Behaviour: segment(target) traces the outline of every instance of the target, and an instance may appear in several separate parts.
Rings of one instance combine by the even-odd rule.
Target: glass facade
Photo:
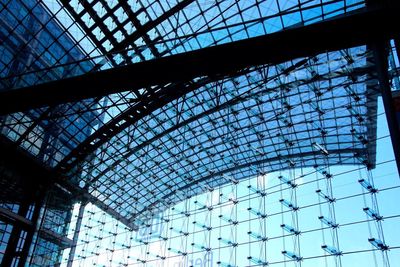
[[[400,184],[389,132],[391,125],[386,102],[382,100],[382,75],[375,47],[367,44],[325,51],[275,64],[252,66],[222,77],[205,75],[183,82],[123,91],[107,95],[0,116],[1,141],[42,168],[45,175],[30,173],[1,157],[0,182],[2,189],[0,201],[0,263],[16,266],[97,266],[351,266],[394,266],[398,263],[400,243],[395,233],[399,226],[400,209],[395,205]],[[69,78],[103,73],[108,70],[247,39],[287,31],[368,11],[372,1],[354,0],[295,0],[213,1],[49,0],[0,0],[0,93]],[[387,40],[388,76],[391,90],[398,90],[399,65],[397,40]]]
[[[87,55],[66,30],[54,17],[47,6],[43,2],[27,1],[2,1],[0,11],[1,30],[0,54],[0,75],[3,88],[19,87],[21,80],[15,76],[24,73],[32,73],[27,79],[32,82],[40,77],[34,72],[57,64],[62,64],[78,61]],[[68,120],[62,119],[46,119],[46,116],[56,116],[71,108],[78,110],[83,107],[80,102],[69,106],[61,106],[51,109],[32,110],[24,113],[1,117],[0,121],[2,134],[33,155],[40,161],[49,166],[55,166],[55,159],[59,158],[55,149],[66,151],[75,144],[84,140],[91,133],[86,124],[92,125],[99,122],[94,119],[96,111],[86,113],[82,116],[72,114]],[[74,200],[60,190],[47,194],[44,205],[39,216],[41,223],[35,226],[41,228],[36,230],[30,248],[29,266],[53,266],[61,260],[62,250],[71,246],[71,241],[66,236],[69,221],[71,217]],[[32,219],[32,212],[21,211],[21,205],[27,205],[32,209],[37,205],[29,199],[24,199],[27,194],[26,189],[19,189],[25,187],[26,180],[36,179],[35,173],[30,177],[21,177],[17,179],[6,173],[7,169],[2,166],[2,194],[1,203],[3,209],[7,209],[23,218],[16,218],[28,222]],[[1,252],[0,263],[6,251],[7,244],[11,243],[9,239],[19,239],[16,249],[16,255],[9,263],[2,263],[18,266],[24,243],[27,233],[26,228],[31,225],[20,227],[13,227],[14,221],[4,220],[1,216]],[[59,79],[67,73],[79,73],[76,69],[65,68],[61,71],[53,69],[42,76],[53,79]],[[80,72],[85,73],[84,68],[90,68],[93,62],[85,62]],[[85,100],[84,103],[93,104],[94,100]],[[4,77],[14,77],[4,81]]]

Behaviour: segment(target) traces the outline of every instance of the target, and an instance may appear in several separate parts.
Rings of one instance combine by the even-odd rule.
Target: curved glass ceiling
[[[369,54],[363,47],[320,55],[310,59],[293,61],[277,66],[264,66],[249,70],[246,74],[206,85],[166,105],[118,133],[89,159],[70,172],[68,176],[75,176],[81,173],[80,185],[111,207],[132,220],[149,216],[187,198],[231,181],[231,177],[245,178],[295,166],[308,167],[330,164],[374,164],[373,144],[369,144],[367,140],[374,140],[373,126],[376,113],[376,88],[372,85],[377,82],[369,76],[367,59]],[[282,74],[283,70],[298,62],[304,63],[289,74]],[[354,135],[360,142],[354,142]]]
[[[182,200],[231,181],[232,173],[240,179],[294,166],[313,167],[326,164],[365,164],[372,168],[375,163],[374,145],[376,121],[376,83],[370,51],[365,46],[325,53],[308,58],[297,59],[276,65],[265,65],[244,69],[232,77],[213,82],[207,77],[199,77],[184,84],[173,84],[114,94],[104,97],[3,116],[0,121],[2,133],[46,165],[55,169],[73,184],[78,185],[134,224],[140,224],[154,214]],[[220,44],[267,34],[320,21],[363,7],[365,1],[322,1],[306,0],[280,1],[276,0],[256,1],[107,1],[103,0],[85,1],[48,0],[44,1],[3,1],[0,7],[0,18],[6,27],[2,27],[0,74],[0,88],[16,88],[82,74]],[[188,92],[182,96],[170,97],[170,91],[182,87]]]

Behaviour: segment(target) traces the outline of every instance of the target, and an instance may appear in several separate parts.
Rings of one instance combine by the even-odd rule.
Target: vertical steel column
[[[395,45],[397,56],[398,61],[400,62],[400,37],[394,39]]]
[[[28,229],[24,229],[24,227],[21,222],[17,221],[16,220],[14,224],[13,222],[13,228],[11,232],[10,237],[8,241],[4,256],[1,263],[1,266],[11,266],[11,265],[16,257],[17,258],[19,255],[16,250],[17,250],[18,244],[20,240],[22,232],[27,230]],[[29,209],[30,203],[29,199],[23,203],[21,203],[18,211],[18,215],[23,217],[26,218],[26,215]]]
[[[87,203],[88,202],[81,202],[81,204],[79,210],[78,216],[75,228],[73,239],[73,244],[70,250],[69,256],[68,258],[67,267],[72,267],[73,262],[75,254],[77,244],[79,236],[81,226],[84,212],[85,207]]]
[[[374,56],[379,80],[380,88],[389,130],[398,171],[399,176],[400,178],[400,131],[395,112],[389,79],[390,79],[388,71],[388,61],[387,46],[385,41],[380,41],[373,46],[374,50]]]
[[[33,239],[34,235],[35,235],[41,211],[43,204],[43,199],[45,199],[41,196],[40,195],[35,203],[34,211],[33,212],[31,222],[32,220],[32,225],[28,232],[27,233],[22,250],[20,255],[20,259],[18,265],[18,267],[24,267],[28,258]]]

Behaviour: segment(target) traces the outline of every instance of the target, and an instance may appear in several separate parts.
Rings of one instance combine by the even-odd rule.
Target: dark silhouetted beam
[[[151,86],[186,81],[202,76],[229,75],[237,71],[250,66],[265,64],[277,64],[295,58],[309,56],[324,52],[362,45],[374,42],[377,38],[382,39],[392,38],[399,32],[397,17],[400,12],[400,3],[397,1],[390,6],[379,8],[367,8],[322,22],[302,27],[289,29],[279,32],[262,36],[197,50],[120,67],[38,85],[14,90],[7,90],[0,93],[0,114],[6,114],[44,106],[50,106],[108,94]]]
[[[18,174],[32,179],[24,180],[26,186],[34,188],[38,187],[39,189],[34,192],[47,190],[48,186],[56,186],[62,190],[67,191],[71,194],[72,197],[85,202],[89,202],[95,205],[99,208],[130,228],[137,231],[137,226],[133,224],[125,217],[124,217],[105,203],[78,186],[63,178],[53,170],[44,166],[32,156],[22,149],[17,147],[9,140],[5,136],[0,136],[0,163],[6,166],[12,170],[16,168],[21,171]],[[0,212],[0,218],[16,219],[11,217],[9,213]]]

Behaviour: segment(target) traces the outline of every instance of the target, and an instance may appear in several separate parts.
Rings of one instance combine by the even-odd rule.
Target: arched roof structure
[[[376,115],[376,101],[379,90],[374,55],[368,43],[361,45],[284,60],[278,64],[261,64],[243,67],[231,73],[204,75],[182,81],[149,86],[130,91],[126,88],[105,96],[101,95],[74,102],[38,108],[6,115],[1,118],[2,134],[54,172],[62,182],[85,193],[132,227],[142,224],[154,214],[184,199],[229,182],[295,166],[308,167],[330,164],[363,164],[373,168],[375,163]],[[62,79],[84,76],[90,74],[100,75],[107,70],[113,70],[205,48],[304,27],[320,22],[368,11],[365,0],[316,1],[312,0],[270,1],[126,1],[58,1],[44,0],[35,2],[19,1],[22,8],[14,9],[11,1],[2,2],[0,10],[8,19],[1,22],[8,31],[1,33],[4,41],[1,48],[9,54],[8,61],[1,61],[0,83],[3,90],[19,90]],[[23,20],[27,13],[34,13],[35,19]],[[15,32],[21,33],[19,41],[12,38]],[[44,56],[48,59],[45,63],[40,61]],[[10,51],[15,44],[19,49]]]

